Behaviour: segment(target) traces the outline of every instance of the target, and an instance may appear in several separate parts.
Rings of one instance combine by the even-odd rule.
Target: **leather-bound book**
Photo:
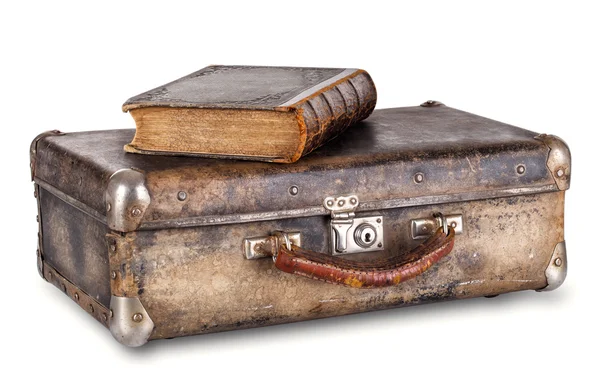
[[[339,134],[351,125],[368,117],[374,109],[376,102],[376,91],[373,81],[366,71],[357,69],[239,66],[210,66],[189,75],[131,98],[124,103],[123,112],[130,112],[136,123],[137,130],[131,143],[124,147],[127,152],[147,154],[172,155],[186,155],[221,158],[228,158],[287,163],[294,162]]]

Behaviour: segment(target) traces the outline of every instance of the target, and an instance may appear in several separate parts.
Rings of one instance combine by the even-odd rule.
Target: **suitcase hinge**
[[[383,250],[383,220],[382,216],[376,216],[360,218],[355,218],[355,212],[359,204],[359,198],[355,195],[348,196],[328,197],[324,201],[324,207],[330,211],[331,219],[330,225],[331,247],[331,255],[358,253]]]

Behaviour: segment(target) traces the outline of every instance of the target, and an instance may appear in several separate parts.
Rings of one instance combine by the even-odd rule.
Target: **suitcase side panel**
[[[70,205],[48,191],[39,187],[38,194],[40,205],[40,219],[42,231],[43,260],[59,273],[63,277],[107,308],[109,307],[111,295],[109,276],[108,250],[105,237],[108,232],[106,225],[91,217],[87,214]]]
[[[544,288],[547,284],[545,273],[556,245],[564,240],[563,221],[564,191],[468,202],[394,209],[379,212],[383,217],[386,234],[385,246],[415,247],[418,243],[410,238],[410,220],[428,216],[437,211],[447,214],[463,213],[465,232],[456,238],[454,251],[423,274],[398,286],[378,289],[356,289],[328,284],[284,273],[275,269],[271,259],[247,260],[240,253],[243,238],[270,234],[275,230],[302,231],[303,247],[321,251],[329,242],[327,217],[315,217],[222,226],[215,226],[133,232],[121,237],[129,239],[133,249],[131,271],[141,302],[155,324],[151,339],[165,338],[306,320],[429,302],[498,294],[512,291]],[[359,258],[376,258],[375,254],[358,254]]]

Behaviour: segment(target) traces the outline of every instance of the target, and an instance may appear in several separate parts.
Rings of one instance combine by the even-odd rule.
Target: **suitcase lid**
[[[37,184],[119,231],[233,223],[330,214],[324,204],[325,198],[353,194],[360,200],[356,211],[363,211],[428,204],[435,204],[563,190],[568,188],[570,176],[570,154],[567,146],[557,137],[539,134],[428,101],[423,106],[377,110],[366,120],[355,125],[325,146],[293,164],[275,164],[256,162],[185,157],[154,156],[125,153],[122,147],[133,138],[134,130],[117,130],[60,134],[51,132],[40,135],[32,144],[32,172]]]

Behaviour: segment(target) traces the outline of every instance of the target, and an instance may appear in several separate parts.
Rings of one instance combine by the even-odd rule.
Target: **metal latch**
[[[436,232],[440,227],[449,226],[453,228],[456,235],[463,233],[463,218],[461,214],[445,215],[439,213],[432,216],[433,217],[416,219],[411,220],[411,233],[413,239],[424,239],[428,238]]]
[[[242,250],[245,258],[251,260],[264,258],[274,256],[276,256],[280,244],[284,242],[292,244],[298,247],[302,247],[302,238],[300,232],[290,232],[284,233],[280,232],[276,232],[271,235],[258,237],[246,238],[243,241]]]
[[[355,211],[359,204],[359,198],[355,195],[348,196],[328,197],[324,199],[324,206],[331,214],[330,230],[331,240],[331,255],[348,254],[384,250],[383,216],[376,216],[360,218],[355,218]]]

